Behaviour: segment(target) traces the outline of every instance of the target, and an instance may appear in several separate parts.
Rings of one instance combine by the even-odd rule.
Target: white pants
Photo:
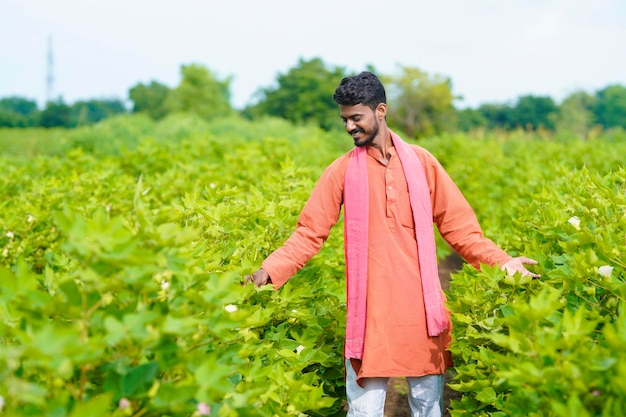
[[[348,410],[347,417],[383,417],[387,385],[389,378],[363,378],[363,388],[356,383],[357,376],[348,358],[346,364],[346,389],[348,404]],[[444,375],[428,375],[421,377],[406,377],[409,388],[408,401],[413,417],[441,417],[443,412]]]

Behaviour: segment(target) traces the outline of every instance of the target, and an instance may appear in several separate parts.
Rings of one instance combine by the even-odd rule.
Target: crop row
[[[174,116],[157,123],[138,117],[124,117],[74,131],[0,131],[0,144],[7,150],[1,160],[4,174],[0,179],[0,319],[5,325],[0,328],[0,395],[5,412],[17,416],[58,416],[107,415],[178,416],[201,415],[238,416],[342,415],[343,387],[342,349],[345,313],[341,225],[334,229],[320,254],[278,292],[241,286],[241,280],[290,235],[304,201],[326,165],[351,146],[349,138],[271,119],[253,123],[233,118],[208,124],[192,117]],[[624,299],[624,171],[619,169],[626,146],[622,137],[564,143],[519,137],[510,138],[449,136],[423,142],[443,163],[473,205],[487,234],[512,254],[521,253],[538,259],[542,279],[526,282],[485,266],[480,272],[467,266],[456,274],[448,296],[455,323],[453,351],[457,367],[454,388],[466,393],[452,411],[458,415],[566,415],[566,409],[599,416],[598,403],[617,411],[624,391],[613,379],[620,378],[625,320],[619,309]],[[564,392],[579,374],[585,386]],[[532,375],[544,377],[544,386],[521,378]],[[444,257],[449,249],[440,241],[439,254]],[[557,376],[567,371],[572,376],[557,382]],[[24,140],[23,155],[16,141]],[[585,368],[591,362],[601,371]]]

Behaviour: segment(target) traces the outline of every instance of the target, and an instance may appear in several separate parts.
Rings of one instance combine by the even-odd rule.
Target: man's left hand
[[[534,278],[540,277],[540,275],[532,272],[527,269],[524,265],[527,264],[534,265],[538,263],[537,261],[526,257],[521,256],[512,258],[504,264],[502,265],[501,269],[507,272],[507,274],[512,276],[516,273],[519,273],[523,276],[530,276]]]

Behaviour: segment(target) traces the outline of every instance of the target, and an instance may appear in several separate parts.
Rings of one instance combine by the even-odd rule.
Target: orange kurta
[[[358,370],[358,378],[415,376],[444,373],[446,368],[445,351],[450,339],[449,331],[437,337],[428,337],[413,219],[406,182],[402,166],[394,148],[389,148],[390,157],[387,164],[381,158],[380,152],[368,146],[367,168],[369,185],[369,229],[367,307],[366,327],[363,359]],[[276,288],[280,287],[317,253],[338,220],[342,208],[344,180],[350,153],[347,153],[332,163],[325,171],[316,185],[300,215],[296,230],[283,246],[272,253],[262,264]],[[476,267],[480,264],[502,264],[512,258],[483,235],[475,215],[465,198],[439,163],[427,150],[411,144],[423,164],[430,190],[434,221],[441,234],[464,259]]]

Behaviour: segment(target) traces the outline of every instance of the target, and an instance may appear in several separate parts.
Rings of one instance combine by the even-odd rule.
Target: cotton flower
[[[126,398],[122,398],[119,400],[118,407],[120,409],[125,409],[131,406],[131,402]]]
[[[236,305],[230,304],[226,306],[225,305],[225,310],[230,313],[236,312],[238,309]]]
[[[574,216],[567,221],[575,228],[578,229],[580,228],[580,220],[578,217]]]
[[[211,414],[211,407],[207,404],[203,402],[200,402],[197,406],[197,411],[203,416],[207,416]]]
[[[612,273],[613,267],[608,265],[605,265],[598,268],[598,273],[602,276],[608,278],[610,278]]]
[[[6,235],[9,239],[13,239],[15,235],[14,234],[13,232],[9,231],[6,234]]]
[[[170,284],[170,282],[163,280],[161,283],[161,289],[163,290],[167,290],[169,288]]]
[[[306,348],[302,345],[299,345],[296,349],[296,353],[299,354]]]

